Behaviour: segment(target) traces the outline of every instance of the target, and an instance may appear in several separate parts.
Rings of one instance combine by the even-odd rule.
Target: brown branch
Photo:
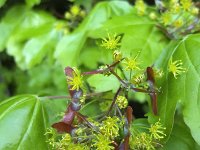
[[[71,96],[65,95],[67,96],[47,96],[41,97],[39,98],[53,99],[71,99]],[[100,96],[104,93],[102,92],[98,92],[100,93],[90,93],[86,94],[87,99],[88,98],[96,96]]]
[[[100,69],[88,72],[83,72],[82,75],[87,75],[100,74],[109,70],[113,70],[110,68],[114,67],[121,62],[124,58],[120,59],[122,60],[117,61],[110,65],[109,66],[108,64],[106,69]]]
[[[110,106],[109,110],[107,111],[105,116],[106,116],[111,112],[114,105],[116,101],[117,97],[120,93],[122,89],[120,86],[116,93],[113,100],[111,105]]]

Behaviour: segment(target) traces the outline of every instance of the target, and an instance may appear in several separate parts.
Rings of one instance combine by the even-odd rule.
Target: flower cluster
[[[143,0],[136,0],[135,5],[138,15],[139,15],[141,16],[145,14],[146,10],[146,5]]]
[[[163,139],[166,135],[164,132],[164,130],[166,130],[165,126],[164,128],[160,121],[160,118],[159,121],[154,124],[153,123],[149,129],[149,133],[150,132],[152,138],[158,140]]]
[[[81,18],[85,17],[86,14],[85,11],[80,8],[81,7],[77,5],[73,5],[70,9],[70,10],[65,13],[65,18],[72,21],[73,20],[81,19]]]
[[[135,137],[131,137],[130,144],[131,149],[138,150],[142,149],[143,150],[155,150],[155,149],[152,143],[152,139],[151,139],[150,135],[144,132],[143,132],[139,134],[134,138]]]
[[[121,60],[122,58],[122,54],[119,50],[115,50],[113,53],[113,60],[116,62]]]
[[[112,35],[108,34],[108,37],[103,39],[101,45],[103,47],[106,49],[111,50],[115,50],[116,49],[120,46],[120,42],[121,36],[117,36],[116,34]]]
[[[138,54],[137,56],[132,59],[133,58],[126,58],[124,63],[125,67],[126,65],[125,70],[129,71],[127,70],[132,70],[130,71],[135,70],[140,70],[139,64],[137,60]]]
[[[199,15],[199,10],[194,4],[192,1],[193,0],[179,0],[181,1],[175,0],[170,0],[168,3],[164,4],[166,7],[166,11],[162,12],[159,21],[166,29],[170,37],[177,39],[182,37],[183,35],[194,32],[197,30],[199,30],[199,20],[198,13]]]
[[[124,57],[122,53],[119,49],[121,37],[116,35],[111,36],[109,33],[108,39],[103,39],[101,46],[113,53],[113,63],[105,65],[96,70],[81,73],[77,68],[65,67],[65,73],[67,77],[68,88],[71,100],[69,103],[61,121],[52,125],[52,127],[57,129],[58,133],[53,130],[47,130],[48,142],[52,149],[65,150],[71,149],[80,150],[87,150],[91,149],[102,150],[109,150],[120,149],[124,146],[134,150],[141,149],[153,150],[159,146],[161,141],[166,135],[164,134],[165,129],[159,121],[151,125],[146,132],[131,132],[131,124],[134,117],[132,114],[133,110],[128,104],[129,92],[141,92],[149,94],[152,102],[152,108],[154,115],[157,115],[157,93],[157,88],[155,84],[155,79],[163,76],[163,71],[152,67],[143,68],[139,60],[140,51],[133,57]],[[115,94],[109,91],[98,93],[93,93],[93,87],[90,87],[88,80],[84,83],[82,78],[88,75],[92,75],[95,74],[102,74],[106,76],[112,75],[118,79],[120,85]],[[169,71],[171,72],[176,76],[183,72],[180,61],[173,62],[172,59],[169,64]],[[87,117],[87,109],[86,105],[89,107],[94,102],[99,102],[98,106],[92,111],[99,111],[94,113],[94,116]],[[86,92],[88,87],[88,93]],[[90,112],[93,109],[89,109]],[[88,104],[85,105],[86,101]]]
[[[136,150],[134,149],[138,150],[142,149],[147,150],[156,150],[157,145],[158,146],[163,146],[158,142],[166,136],[166,134],[164,132],[166,128],[161,124],[160,120],[154,124],[153,123],[149,129],[148,127],[149,132],[141,132],[134,134],[132,133],[130,141],[130,145],[131,149]]]
[[[142,74],[138,74],[133,76],[131,80],[131,84],[132,83],[136,85],[139,85],[144,82],[145,78],[145,76],[142,72]]]
[[[78,5],[73,5],[70,9],[69,11],[65,12],[64,18],[62,18],[66,20],[64,21],[65,20],[61,21],[59,21],[53,26],[55,26],[55,30],[62,34],[68,34],[74,29],[78,26],[78,25],[83,19],[86,15],[86,12]],[[61,17],[60,15],[59,17]]]
[[[68,149],[83,150],[88,150],[93,147],[97,150],[110,150],[114,149],[113,142],[114,139],[119,136],[119,132],[120,122],[119,118],[115,117],[108,117],[100,123],[93,120],[94,119],[88,118],[88,122],[95,128],[89,128],[83,124],[76,125],[76,127],[73,132],[69,134],[69,133],[60,134],[58,133],[53,129],[52,128],[48,129],[45,135],[49,138],[48,139],[47,141],[51,147],[51,149],[68,150]]]
[[[116,103],[120,109],[126,108],[128,105],[128,101],[126,97],[124,96],[117,96]]]
[[[119,123],[119,118],[115,117],[107,117],[106,120],[103,121],[101,126],[100,127],[100,132],[107,137],[110,137],[112,139],[117,138],[115,137],[119,136],[119,128],[118,121]]]
[[[59,22],[55,24],[55,30],[62,33],[67,34],[69,33],[69,28],[67,23],[65,22]]]
[[[183,68],[182,65],[183,65],[182,60],[178,60],[174,61],[173,62],[172,57],[169,62],[168,67],[169,72],[172,72],[173,74],[175,79],[177,79],[177,76],[181,74],[182,73],[186,72],[186,68]]]
[[[94,142],[93,147],[97,148],[95,149],[98,150],[112,150],[115,148],[111,145],[112,143],[112,141],[104,135],[100,134],[96,134],[98,135],[95,135],[95,139],[92,141]]]
[[[83,83],[82,76],[77,68],[73,68],[74,72],[73,73],[73,77],[69,77],[67,78],[68,82],[68,83],[71,87],[71,90],[79,90],[83,85]]]

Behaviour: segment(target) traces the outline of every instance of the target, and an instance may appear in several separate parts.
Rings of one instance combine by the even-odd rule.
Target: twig
[[[100,74],[108,70],[111,70],[112,67],[114,67],[121,62],[124,58],[122,58],[122,59],[110,65],[109,66],[108,64],[106,69],[100,69],[88,72],[83,72],[82,75],[89,75],[96,74]]]
[[[117,97],[120,93],[122,89],[120,86],[119,88],[115,95],[111,105],[105,116],[106,116],[111,112],[114,105],[116,101]]]
[[[41,97],[39,98],[53,99],[71,99],[71,97],[67,95],[65,96],[47,96]],[[103,92],[98,92],[100,93],[90,93],[86,94],[87,99],[88,98],[96,96],[99,96],[103,94]]]

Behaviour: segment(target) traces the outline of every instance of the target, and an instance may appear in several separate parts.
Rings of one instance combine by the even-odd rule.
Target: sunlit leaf
[[[0,7],[1,7],[5,4],[6,0],[0,0]]]
[[[164,36],[162,32],[158,30],[153,21],[146,17],[142,17],[135,14],[126,14],[128,15],[120,16],[116,16],[109,20],[104,23],[100,28],[93,30],[90,31],[89,36],[93,38],[104,38],[108,36],[108,34],[112,34],[123,35],[121,42],[121,47],[120,49],[123,55],[124,56],[131,57],[135,57],[139,52],[140,54],[138,60],[138,61],[143,68],[145,68],[148,66],[153,64],[168,43],[168,39]]]
[[[27,5],[31,7],[40,3],[42,1],[40,0],[25,0],[27,4]]]
[[[105,76],[101,74],[96,74],[98,75],[94,75],[88,78],[87,80],[90,85],[90,86],[95,88],[95,92],[105,92],[110,90],[117,91],[117,88],[118,90],[120,84],[118,80],[114,75],[106,76]]]
[[[0,103],[0,149],[3,150],[24,149],[48,149],[48,146],[47,146],[45,133],[47,120],[46,121],[46,116],[42,105],[40,101],[37,96],[33,95],[22,95],[20,96],[12,97],[12,98],[5,100]]]
[[[72,66],[76,66],[78,62],[77,57],[78,57],[83,46],[87,38],[88,31],[99,27],[107,20],[111,17],[118,15],[122,15],[130,12],[132,7],[126,2],[120,1],[113,1],[109,2],[103,2],[96,5],[96,6],[85,19],[82,23],[72,34],[64,36],[59,42],[54,55],[56,59],[60,61],[63,66],[68,66],[66,65]],[[68,57],[68,59],[65,58]]]
[[[200,80],[199,76],[200,72],[200,65],[198,57],[200,42],[200,34],[195,35],[191,35],[186,37],[182,40],[178,42],[172,42],[169,46],[167,50],[163,52],[158,61],[157,66],[165,70],[164,71],[165,75],[162,80],[158,85],[162,87],[162,91],[159,93],[158,100],[158,113],[161,120],[165,125],[167,129],[168,136],[170,135],[172,128],[174,120],[174,116],[176,108],[178,101],[181,106],[184,120],[186,124],[190,129],[193,137],[198,144],[200,144],[200,129],[199,131],[200,124],[197,118],[200,118],[200,108],[198,104],[200,99],[199,98],[200,88],[199,90]],[[169,73],[167,68],[169,60],[172,56],[174,60],[182,60],[183,64],[183,67],[187,69],[186,73],[180,74],[176,80],[172,73]],[[156,117],[150,117],[151,119]]]
[[[176,118],[174,126],[170,137],[166,145],[162,145],[165,146],[161,149],[166,150],[178,149],[185,150],[199,150],[200,148],[200,146],[196,143],[192,137],[189,129],[185,124],[182,119],[180,119],[177,115]]]

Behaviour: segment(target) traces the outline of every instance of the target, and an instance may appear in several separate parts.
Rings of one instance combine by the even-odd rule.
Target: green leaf
[[[31,7],[40,3],[42,1],[40,0],[25,0],[26,4]]]
[[[144,118],[138,118],[140,119],[136,119],[132,122],[131,127],[131,132],[134,132],[131,134],[135,135],[133,134],[141,132],[146,132],[148,130],[149,126],[148,120]]]
[[[162,149],[165,150],[182,149],[180,150],[199,150],[200,148],[199,144],[198,146],[197,144],[192,137],[189,129],[185,124],[182,119],[181,117],[181,119],[176,116],[176,118],[174,126],[170,137],[168,141],[164,146]]]
[[[47,33],[52,30],[53,24],[54,22],[55,24],[55,19],[49,14],[43,11],[35,11],[28,9],[26,9],[23,13],[18,15],[23,16],[22,20],[21,21],[16,27],[13,33],[12,34],[12,38],[15,38],[16,41],[22,41],[27,39],[31,37],[37,36],[42,34]],[[19,6],[15,6],[15,11],[11,12],[14,13],[19,10],[17,10],[17,7],[21,7]],[[13,13],[12,15],[14,15]],[[14,19],[13,21],[15,21]]]
[[[114,92],[117,91],[118,87],[119,89],[120,83],[117,78],[113,75],[107,76],[105,76],[101,74],[97,74],[95,75],[94,75],[88,78],[87,80],[90,85],[90,86],[95,88],[95,92],[105,92],[111,90]]]
[[[83,51],[80,55],[80,59],[82,64],[86,66],[87,68],[91,69],[95,69],[99,66],[97,66],[97,62],[101,61],[100,60],[101,55],[102,57],[101,53],[102,55],[101,51],[99,51],[98,52],[97,47],[93,47],[88,45],[89,46],[85,47]],[[90,57],[87,56],[92,56]]]
[[[95,117],[100,115],[101,113],[100,106],[99,105],[99,101],[97,100],[93,100],[87,103],[81,108],[80,113],[91,118],[95,118]]]
[[[168,136],[170,135],[172,129],[174,117],[175,110],[178,102],[180,103],[182,109],[184,121],[189,128],[193,137],[198,144],[200,144],[200,123],[197,118],[200,118],[200,105],[198,105],[200,101],[199,97],[200,89],[199,87],[200,83],[200,65],[198,55],[200,53],[199,49],[200,43],[200,34],[190,35],[186,37],[180,42],[172,42],[167,50],[163,52],[157,64],[157,66],[164,69],[165,75],[162,81],[157,85],[162,87],[162,92],[159,93],[158,100],[158,110],[159,116],[166,127]],[[174,78],[173,74],[168,72],[167,67],[169,60],[171,57],[175,60],[183,60],[183,68],[187,68],[187,72],[182,74],[178,76],[178,80]],[[151,116],[150,121],[153,117],[154,119],[156,118]]]
[[[6,0],[0,0],[0,8],[5,4]]]
[[[48,125],[46,126],[50,126],[55,123],[61,121],[66,110],[67,106],[67,104],[70,104],[65,100],[67,99],[50,99],[47,97],[40,97],[41,102],[47,115],[48,121]]]
[[[7,40],[10,34],[10,29],[11,27],[9,25],[2,22],[0,24],[0,35],[2,35],[4,36],[0,36],[0,52],[3,51],[6,45]]]
[[[122,40],[121,41],[121,45],[120,49],[123,55],[124,56],[131,57],[129,56],[135,57],[138,53],[141,50],[138,60],[140,63],[141,67],[145,68],[153,64],[168,43],[168,41],[161,31],[159,31],[155,25],[155,22],[146,17],[139,16],[136,14],[126,14],[128,15],[120,16],[116,16],[109,20],[104,23],[103,26],[97,29],[93,30],[90,31],[89,36],[93,38],[103,38],[107,37],[107,34],[123,34]]]
[[[28,41],[25,44],[22,51],[25,63],[28,69],[36,65],[37,64],[41,63],[41,62],[46,55],[51,51],[53,51],[56,44],[58,40],[58,35],[57,31],[53,30],[55,31],[50,32],[50,33],[35,37],[32,38]]]
[[[43,62],[29,70],[25,72],[23,72],[19,69],[16,69],[16,71],[11,73],[14,74],[14,80],[17,86],[16,89],[16,94],[27,93],[33,94],[38,93],[36,94],[42,96],[51,95],[62,95],[66,94],[66,91],[67,87],[66,82],[63,82],[67,79],[66,78],[63,72],[63,68],[59,65],[57,64],[47,63],[47,60],[43,61]]]
[[[177,101],[178,101],[180,96],[177,91],[178,90],[181,88],[177,86],[173,86],[171,80],[168,79],[168,71],[167,69],[168,61],[170,58],[174,49],[175,48],[176,48],[179,43],[179,41],[172,41],[163,52],[157,61],[155,65],[158,69],[162,69],[164,71],[164,75],[161,80],[158,80],[156,84],[158,88],[160,86],[162,91],[158,93],[158,116],[155,116],[151,113],[148,114],[150,123],[155,123],[158,118],[160,118],[162,123],[166,128],[166,132],[167,136],[166,135],[165,141],[167,141],[171,133],[173,127],[174,117],[176,109]]]
[[[93,30],[99,27],[107,20],[111,17],[118,15],[121,15],[126,14],[130,12],[132,7],[126,2],[120,1],[113,1],[109,2],[104,2],[98,3],[88,16],[85,19],[81,24],[72,34],[64,36],[60,41],[57,46],[56,50],[54,54],[54,57],[59,60],[62,65],[65,66],[69,65],[70,66],[76,66],[78,62],[77,61],[77,57],[78,57],[83,46],[86,41],[87,37],[88,31]],[[68,59],[65,58],[68,57]]]
[[[9,99],[5,100],[0,103],[0,149],[3,150],[10,150],[17,149],[21,150],[26,149],[48,149],[45,135],[46,125],[47,119],[40,101],[37,96],[33,95],[22,95],[20,96],[16,96]]]
[[[22,20],[24,16],[24,12],[28,11],[26,10],[28,9],[24,6],[20,5],[21,6],[16,6],[11,8],[2,19],[0,23],[0,34],[5,36],[1,36],[0,39],[0,51],[4,50],[4,49],[6,46],[8,40],[15,28]]]
[[[63,65],[61,66],[76,66],[77,64],[77,59],[81,49],[84,44],[84,43],[86,40],[84,33],[85,32],[77,32],[63,37],[59,43],[58,44],[56,48],[56,50],[54,54],[55,58]]]
[[[53,31],[55,20],[52,16],[42,11],[34,11],[29,9],[24,6],[16,6],[7,12],[7,13],[2,22],[0,26],[3,26],[6,30],[4,31],[0,29],[0,33],[4,33],[5,32],[5,36],[4,38],[0,38],[0,48],[1,50],[6,47],[4,43],[6,43],[7,51],[8,54],[14,56],[15,60],[19,66],[23,69],[30,68],[39,63],[40,63],[47,53],[47,52],[52,51],[58,39],[58,34],[54,29]],[[20,17],[15,17],[15,15],[17,15]],[[24,11],[19,11],[21,9]]]

